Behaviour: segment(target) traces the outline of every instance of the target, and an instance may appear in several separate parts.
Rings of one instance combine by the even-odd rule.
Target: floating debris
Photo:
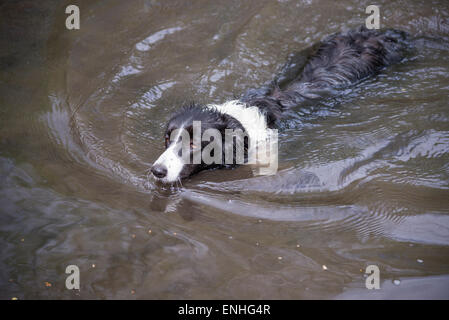
[[[137,235],[133,234],[131,236],[133,239],[137,237],[135,236]]]
[[[395,280],[392,282],[396,285],[400,285],[401,281],[399,280]]]
[[[148,233],[151,234],[152,232],[151,228],[150,230],[149,228]]]
[[[278,260],[282,260],[284,258],[280,256],[279,255]]]
[[[26,240],[23,238],[19,241],[24,242]]]
[[[18,300],[18,298],[16,297],[12,297],[11,300]]]
[[[417,259],[418,264],[419,263],[423,263],[423,260],[421,259]]]
[[[46,287],[52,287],[52,284],[51,283],[46,281],[45,283],[44,283]]]
[[[326,265],[322,265],[322,269],[325,270],[327,270],[328,269]]]
[[[299,248],[302,246],[299,244],[297,244],[296,247]]]
[[[135,290],[131,290],[131,294],[134,295],[135,294]]]
[[[92,268],[95,268],[97,266],[94,264],[92,264]]]

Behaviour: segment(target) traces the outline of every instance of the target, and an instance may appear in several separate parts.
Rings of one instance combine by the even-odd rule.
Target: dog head
[[[167,124],[165,132],[165,147],[166,149],[154,163],[151,170],[154,177],[164,183],[172,183],[178,180],[186,178],[200,171],[217,167],[225,166],[225,129],[243,129],[240,123],[232,117],[207,107],[191,104],[183,108],[171,117]],[[204,157],[204,152],[209,152],[208,155],[213,158],[218,155],[216,152],[221,153],[221,157],[217,157],[218,161],[207,161]]]

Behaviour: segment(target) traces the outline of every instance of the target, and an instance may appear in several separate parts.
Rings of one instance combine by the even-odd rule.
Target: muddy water
[[[415,38],[415,46],[405,61],[337,97],[310,108],[297,109],[280,125],[279,170],[275,176],[254,177],[248,167],[202,173],[173,188],[160,186],[148,175],[148,169],[163,150],[163,130],[166,120],[183,102],[219,103],[266,83],[278,72],[290,54],[306,48],[329,34],[364,24],[367,1],[242,1],[77,1],[81,11],[81,30],[65,30],[65,5],[59,1],[25,1],[1,4],[0,31],[0,298],[54,298],[342,298],[449,297],[449,112],[448,105],[449,71],[449,6],[446,1],[381,1],[381,26],[405,30]],[[65,267],[74,264],[81,270],[81,292],[65,289]],[[381,290],[366,290],[364,269],[372,263],[380,268]]]

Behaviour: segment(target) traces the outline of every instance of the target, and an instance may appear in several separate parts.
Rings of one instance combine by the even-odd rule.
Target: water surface
[[[289,118],[280,123],[279,170],[275,176],[255,177],[247,167],[201,173],[176,187],[160,186],[147,171],[163,150],[163,131],[170,114],[186,102],[221,103],[271,80],[291,54],[303,50],[330,34],[364,24],[366,7],[372,2],[347,0],[334,2],[316,0],[300,1],[112,1],[79,1],[82,28],[76,32],[65,29],[65,4],[53,1],[32,1],[8,2],[0,5],[0,299],[52,298],[286,298],[449,298],[449,111],[448,107],[449,69],[449,6],[446,1],[380,1],[382,27],[402,29],[410,33],[415,43],[405,61],[319,105],[295,109]],[[372,263],[380,267],[382,288],[374,293],[365,289],[365,268]],[[65,267],[74,263],[81,269],[81,292],[65,289]]]

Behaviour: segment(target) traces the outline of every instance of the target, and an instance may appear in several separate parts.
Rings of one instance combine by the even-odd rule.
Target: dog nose
[[[155,177],[160,178],[164,178],[167,174],[167,169],[165,166],[158,164],[152,166],[151,171]]]

